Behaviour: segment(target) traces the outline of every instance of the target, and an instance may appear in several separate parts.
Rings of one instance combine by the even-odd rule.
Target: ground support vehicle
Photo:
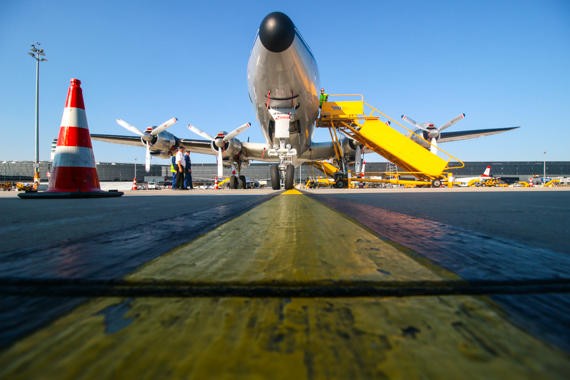
[[[479,179],[475,179],[469,182],[467,186],[474,187],[508,187],[509,185],[496,178],[489,178],[483,180]]]
[[[27,191],[36,190],[36,184],[34,183],[18,183],[17,186],[17,190],[20,191]]]

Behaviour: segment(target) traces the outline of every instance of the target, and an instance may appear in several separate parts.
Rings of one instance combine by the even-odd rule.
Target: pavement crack
[[[156,281],[134,282],[119,280],[110,281],[84,280],[0,278],[0,292],[5,295],[42,296],[49,297],[176,297],[180,298],[197,297],[269,297],[288,298],[299,297],[303,298],[316,297],[401,297],[424,296],[467,295],[536,294],[545,293],[570,293],[570,280],[516,281],[484,281],[476,282],[454,281],[437,281],[399,282],[389,281],[381,282],[325,283],[304,282],[288,283],[278,281],[245,283],[196,283],[176,281]]]

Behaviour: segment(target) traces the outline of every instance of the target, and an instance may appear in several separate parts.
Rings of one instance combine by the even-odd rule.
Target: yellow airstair
[[[443,179],[447,177],[446,170],[464,167],[464,163],[436,146],[443,158],[431,152],[409,138],[413,132],[399,123],[363,101],[363,95],[329,95],[329,101],[323,103],[321,113],[316,126],[329,129],[338,161],[342,161],[344,159],[337,130],[342,132],[404,170],[398,174],[409,174],[421,181],[433,181],[437,179]],[[394,129],[386,122],[381,120],[382,116],[403,128],[408,132],[407,136]],[[359,101],[330,101],[330,97],[356,97],[360,97]],[[364,105],[370,108],[371,112],[364,114]],[[452,159],[456,161],[459,166],[449,166]],[[431,145],[429,141],[424,140],[422,136],[416,136]]]

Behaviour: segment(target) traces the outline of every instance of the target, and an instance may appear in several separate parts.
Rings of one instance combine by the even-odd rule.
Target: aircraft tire
[[[238,178],[235,176],[231,176],[230,181],[230,189],[237,189],[238,187]]]
[[[271,178],[271,182],[273,190],[280,190],[280,183],[279,170],[278,165],[271,165],[270,170]]]
[[[240,189],[245,189],[246,187],[246,180],[245,176],[241,175],[239,176],[238,187]]]
[[[290,164],[291,165],[288,165],[286,169],[285,184],[285,190],[289,190],[293,189],[294,181],[294,175],[295,169],[294,171],[294,166]]]

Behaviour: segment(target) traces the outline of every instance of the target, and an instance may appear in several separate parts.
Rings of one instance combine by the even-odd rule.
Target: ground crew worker
[[[175,164],[176,156],[175,158],[177,150],[175,150],[175,152],[173,156],[172,155],[171,164],[172,181],[172,185],[171,188],[173,189],[175,188],[176,176],[176,167],[175,169],[176,162]]]
[[[324,88],[321,88],[320,103],[319,108],[322,108],[322,104],[328,100],[328,93],[327,95],[324,91]]]
[[[193,190],[192,180],[191,167],[190,152],[186,151],[184,158],[185,158],[185,175],[184,188]]]
[[[176,184],[175,189],[178,190],[185,190],[184,187],[185,165],[184,152],[185,148],[181,146],[178,151],[176,155],[175,168],[177,169],[176,174]]]

